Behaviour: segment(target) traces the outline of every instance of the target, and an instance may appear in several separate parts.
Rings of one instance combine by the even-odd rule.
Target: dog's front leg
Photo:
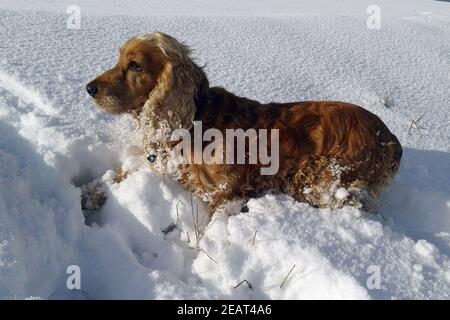
[[[248,212],[247,201],[246,199],[236,199],[230,200],[226,199],[227,200],[218,200],[211,202],[213,203],[208,203],[208,208],[211,213],[219,213],[229,215],[235,215],[241,212]]]
[[[101,209],[105,203],[107,199],[106,192],[106,188],[107,184],[115,183],[119,183],[124,180],[128,176],[128,172],[119,167],[113,170],[111,175],[106,179],[104,177],[95,179],[95,180],[81,187],[81,206],[82,210],[92,211],[96,211]]]

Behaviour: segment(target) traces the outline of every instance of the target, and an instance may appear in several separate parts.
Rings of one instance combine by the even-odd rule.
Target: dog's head
[[[137,36],[127,41],[119,50],[120,54],[119,61],[114,67],[87,84],[86,89],[88,93],[99,107],[106,111],[116,114],[126,113],[139,114],[142,107],[158,86],[161,95],[165,95],[169,90],[176,90],[180,88],[173,88],[177,77],[175,69],[192,71],[195,67],[202,71],[192,61],[189,56],[190,51],[188,47],[182,44],[172,37],[159,31],[148,35]],[[197,86],[199,81],[191,81],[193,86]],[[179,85],[189,86],[189,80],[188,82]],[[183,75],[183,79],[190,79]]]

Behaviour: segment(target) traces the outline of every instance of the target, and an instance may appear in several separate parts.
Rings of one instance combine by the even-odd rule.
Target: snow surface
[[[297,299],[310,298],[349,299],[450,299],[450,2],[421,0],[377,1],[381,9],[381,30],[370,30],[366,28],[367,7],[373,1],[274,1],[180,1],[47,1],[3,0],[0,4],[0,298],[87,299],[124,298],[164,299],[181,298]],[[93,106],[84,90],[85,83],[116,63],[119,45],[131,36],[158,30],[171,34],[191,45],[199,63],[204,64],[212,85],[221,85],[238,94],[263,101],[338,100],[356,103],[380,116],[405,147],[399,175],[381,200],[378,214],[367,214],[351,207],[333,211],[315,209],[282,195],[250,199],[248,212],[229,217],[218,214],[208,218],[200,203],[179,186],[152,173],[136,156],[139,149],[139,135],[131,119],[106,114]],[[95,179],[102,179],[107,186],[108,200],[100,212],[88,215],[86,224],[80,204],[80,188]],[[79,4],[81,11],[81,30],[66,29],[68,4]],[[81,290],[67,290],[68,265],[78,265],[81,270]],[[119,167],[133,171],[121,184],[114,183],[113,169]],[[369,286],[374,270],[380,271],[380,289]],[[418,129],[409,125],[423,114]],[[244,279],[251,283],[252,289],[245,283],[233,288]]]

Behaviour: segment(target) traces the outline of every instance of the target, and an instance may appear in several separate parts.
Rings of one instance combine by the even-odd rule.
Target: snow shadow
[[[0,297],[7,297],[24,298],[30,296],[35,296],[47,298],[55,294],[55,290],[69,294],[65,286],[67,265],[78,264],[77,252],[73,245],[78,239],[82,218],[79,202],[79,192],[59,175],[57,171],[46,163],[38,153],[33,145],[19,134],[16,129],[4,121],[0,121],[0,218],[1,224],[0,241],[3,245],[4,257],[11,257],[13,263],[8,267],[7,261],[0,261],[3,266],[0,270]]]
[[[180,278],[186,275],[186,279],[192,275],[184,269],[185,259],[189,258],[189,251],[174,241],[166,241],[160,230],[149,230],[123,205],[111,197],[103,210],[109,210],[106,223],[103,227],[95,226],[89,227],[85,226],[80,203],[80,191],[71,182],[69,178],[47,163],[32,144],[18,133],[16,129],[0,119],[0,242],[4,254],[0,256],[0,298],[12,297],[20,299],[32,296],[47,299],[119,299],[156,298],[156,287],[160,288],[161,292],[165,292],[164,285],[177,292],[180,298],[186,298],[194,294]],[[77,265],[82,271],[81,290],[69,290],[66,286],[67,275],[66,270],[69,265]]]
[[[429,233],[450,232],[450,153],[430,150],[422,150],[411,148],[404,148],[404,150],[399,172],[393,184],[382,197],[380,209],[384,216],[392,218],[397,226],[406,230],[422,233]]]

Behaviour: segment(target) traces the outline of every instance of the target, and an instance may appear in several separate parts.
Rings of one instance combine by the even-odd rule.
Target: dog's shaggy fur
[[[377,116],[362,108],[348,103],[325,101],[313,101],[281,104],[275,103],[264,104],[234,95],[222,88],[210,87],[205,73],[190,57],[190,49],[168,35],[159,32],[130,39],[121,47],[119,61],[117,65],[88,84],[96,87],[95,102],[105,110],[116,114],[129,113],[137,118],[144,133],[144,148],[146,156],[151,155],[155,161],[149,164],[160,173],[171,175],[189,190],[204,200],[209,208],[213,211],[230,200],[245,200],[265,192],[284,193],[317,207],[339,207],[346,204],[364,205],[367,209],[386,186],[398,169],[402,153],[400,143]],[[260,175],[261,164],[182,164],[171,166],[170,154],[176,143],[169,141],[170,134],[178,127],[193,131],[193,121],[202,121],[203,129],[216,128],[225,134],[225,129],[279,129],[280,145],[279,172],[275,175]]]

